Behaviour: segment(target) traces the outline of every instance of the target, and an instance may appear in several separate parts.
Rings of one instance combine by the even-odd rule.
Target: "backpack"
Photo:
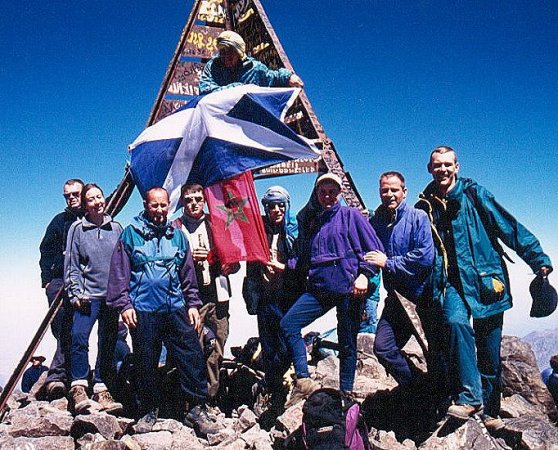
[[[302,433],[302,441],[307,450],[335,450],[339,449],[360,450],[370,450],[367,427],[360,412],[360,405],[338,390],[326,388],[322,388],[311,394],[303,406]]]

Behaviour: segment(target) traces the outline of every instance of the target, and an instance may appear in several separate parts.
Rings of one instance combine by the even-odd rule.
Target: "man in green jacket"
[[[498,239],[518,254],[537,275],[546,276],[552,271],[550,258],[544,253],[538,239],[499,204],[491,193],[471,179],[458,177],[459,165],[456,152],[450,147],[442,146],[432,150],[428,167],[433,179],[421,195],[417,207],[425,210],[429,215],[433,228],[433,234],[437,249],[433,271],[432,284],[433,301],[442,305],[447,331],[447,362],[449,389],[455,402],[448,410],[448,414],[464,420],[473,415],[484,412],[486,428],[499,429],[504,424],[499,418],[501,387],[500,351],[504,311],[512,307],[508,273],[503,259],[504,253]],[[474,321],[472,327],[470,321],[471,315]]]

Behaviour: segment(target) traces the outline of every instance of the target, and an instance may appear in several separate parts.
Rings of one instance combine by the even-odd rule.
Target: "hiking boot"
[[[108,390],[105,390],[100,392],[93,395],[92,400],[98,403],[101,407],[100,411],[104,411],[110,414],[118,415],[118,414],[122,413],[123,409],[123,405],[119,402],[115,402],[113,398]]]
[[[447,413],[448,415],[461,420],[467,420],[474,415],[483,411],[483,406],[481,405],[456,404],[453,404],[448,408]]]
[[[50,401],[62,398],[66,396],[67,392],[66,387],[64,383],[59,381],[52,381],[47,384],[45,389],[46,391],[47,400]]]
[[[150,411],[137,421],[136,425],[133,428],[136,434],[144,433],[148,433],[152,431],[153,427],[157,421],[159,409],[156,408]]]
[[[315,381],[310,378],[300,378],[296,380],[296,384],[291,393],[290,399],[288,401],[285,405],[286,409],[292,406],[302,400],[308,398],[308,396],[321,387],[321,385]]]
[[[505,424],[503,420],[499,417],[493,417],[486,414],[482,414],[481,417],[483,423],[489,432],[494,432],[499,430],[505,427]]]
[[[85,414],[89,413],[89,409],[91,405],[91,403],[86,391],[85,387],[81,385],[76,385],[71,387],[69,394],[70,394],[71,403],[73,404],[73,409],[75,414]]]
[[[214,422],[209,418],[206,405],[202,405],[204,406],[197,405],[190,410],[186,416],[185,420],[185,424],[189,426],[193,426],[197,434],[202,437],[205,437],[209,434],[215,434],[221,431],[222,427],[218,424]]]

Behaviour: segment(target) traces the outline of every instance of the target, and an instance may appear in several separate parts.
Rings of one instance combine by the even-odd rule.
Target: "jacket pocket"
[[[344,295],[350,293],[354,283],[355,277],[345,259],[335,259],[329,261],[313,264],[309,274],[309,281],[311,286],[321,291],[325,291],[334,294],[339,294]]]
[[[480,299],[482,303],[486,304],[490,304],[495,303],[503,299],[505,292],[505,286],[501,279],[502,277],[497,274],[490,274],[482,271],[479,275],[479,281]]]

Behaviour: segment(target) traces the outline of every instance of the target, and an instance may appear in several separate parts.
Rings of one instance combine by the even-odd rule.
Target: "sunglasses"
[[[65,199],[75,198],[79,198],[81,194],[80,192],[72,192],[68,193],[64,193],[63,195]]]
[[[280,202],[276,203],[269,203],[268,209],[273,210],[277,205],[280,209],[284,209],[286,208],[286,204],[284,202]]]
[[[200,196],[195,196],[197,197],[187,197],[183,199],[185,205],[189,204],[193,202],[200,203],[204,201],[204,198]]]

